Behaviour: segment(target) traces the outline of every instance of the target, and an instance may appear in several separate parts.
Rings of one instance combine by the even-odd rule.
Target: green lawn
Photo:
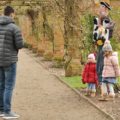
[[[85,88],[86,86],[86,84],[83,84],[81,78],[81,76],[75,76],[73,77],[61,77],[61,79],[68,83],[70,85],[74,88],[78,88],[77,89],[81,88]],[[117,81],[120,86],[120,76],[117,80],[119,81]],[[118,52],[119,54],[118,53],[119,60],[119,64],[120,62],[120,52]]]
[[[81,88],[85,88],[86,86],[86,85],[82,83],[81,78],[80,76],[75,76],[73,77],[62,77],[62,81],[63,80],[73,87],[74,88],[78,88],[76,89]]]

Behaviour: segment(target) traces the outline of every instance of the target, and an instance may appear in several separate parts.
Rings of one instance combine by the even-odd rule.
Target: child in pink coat
[[[103,76],[102,83],[102,98],[99,99],[102,100],[107,100],[108,97],[113,98],[115,97],[114,87],[113,87],[116,82],[116,78],[120,76],[120,72],[118,60],[117,56],[113,54],[112,46],[110,45],[110,41],[106,41],[103,47],[104,55],[104,65],[102,73],[102,78]]]

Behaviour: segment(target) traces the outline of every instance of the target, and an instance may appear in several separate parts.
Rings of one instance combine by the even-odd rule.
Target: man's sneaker
[[[8,113],[10,114],[4,114],[3,119],[7,119],[5,120],[12,119],[16,119],[20,117],[20,116],[13,112]]]
[[[3,117],[4,116],[4,112],[1,112],[0,110],[0,117]]]

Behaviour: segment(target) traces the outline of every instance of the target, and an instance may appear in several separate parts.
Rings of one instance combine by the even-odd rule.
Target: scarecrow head
[[[99,15],[101,17],[106,17],[108,15],[109,11],[110,9],[111,11],[111,6],[106,2],[100,2]]]

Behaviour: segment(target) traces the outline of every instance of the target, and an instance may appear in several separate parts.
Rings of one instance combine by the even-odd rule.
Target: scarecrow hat
[[[110,10],[111,10],[111,6],[106,2],[100,2],[100,4],[104,6]]]

